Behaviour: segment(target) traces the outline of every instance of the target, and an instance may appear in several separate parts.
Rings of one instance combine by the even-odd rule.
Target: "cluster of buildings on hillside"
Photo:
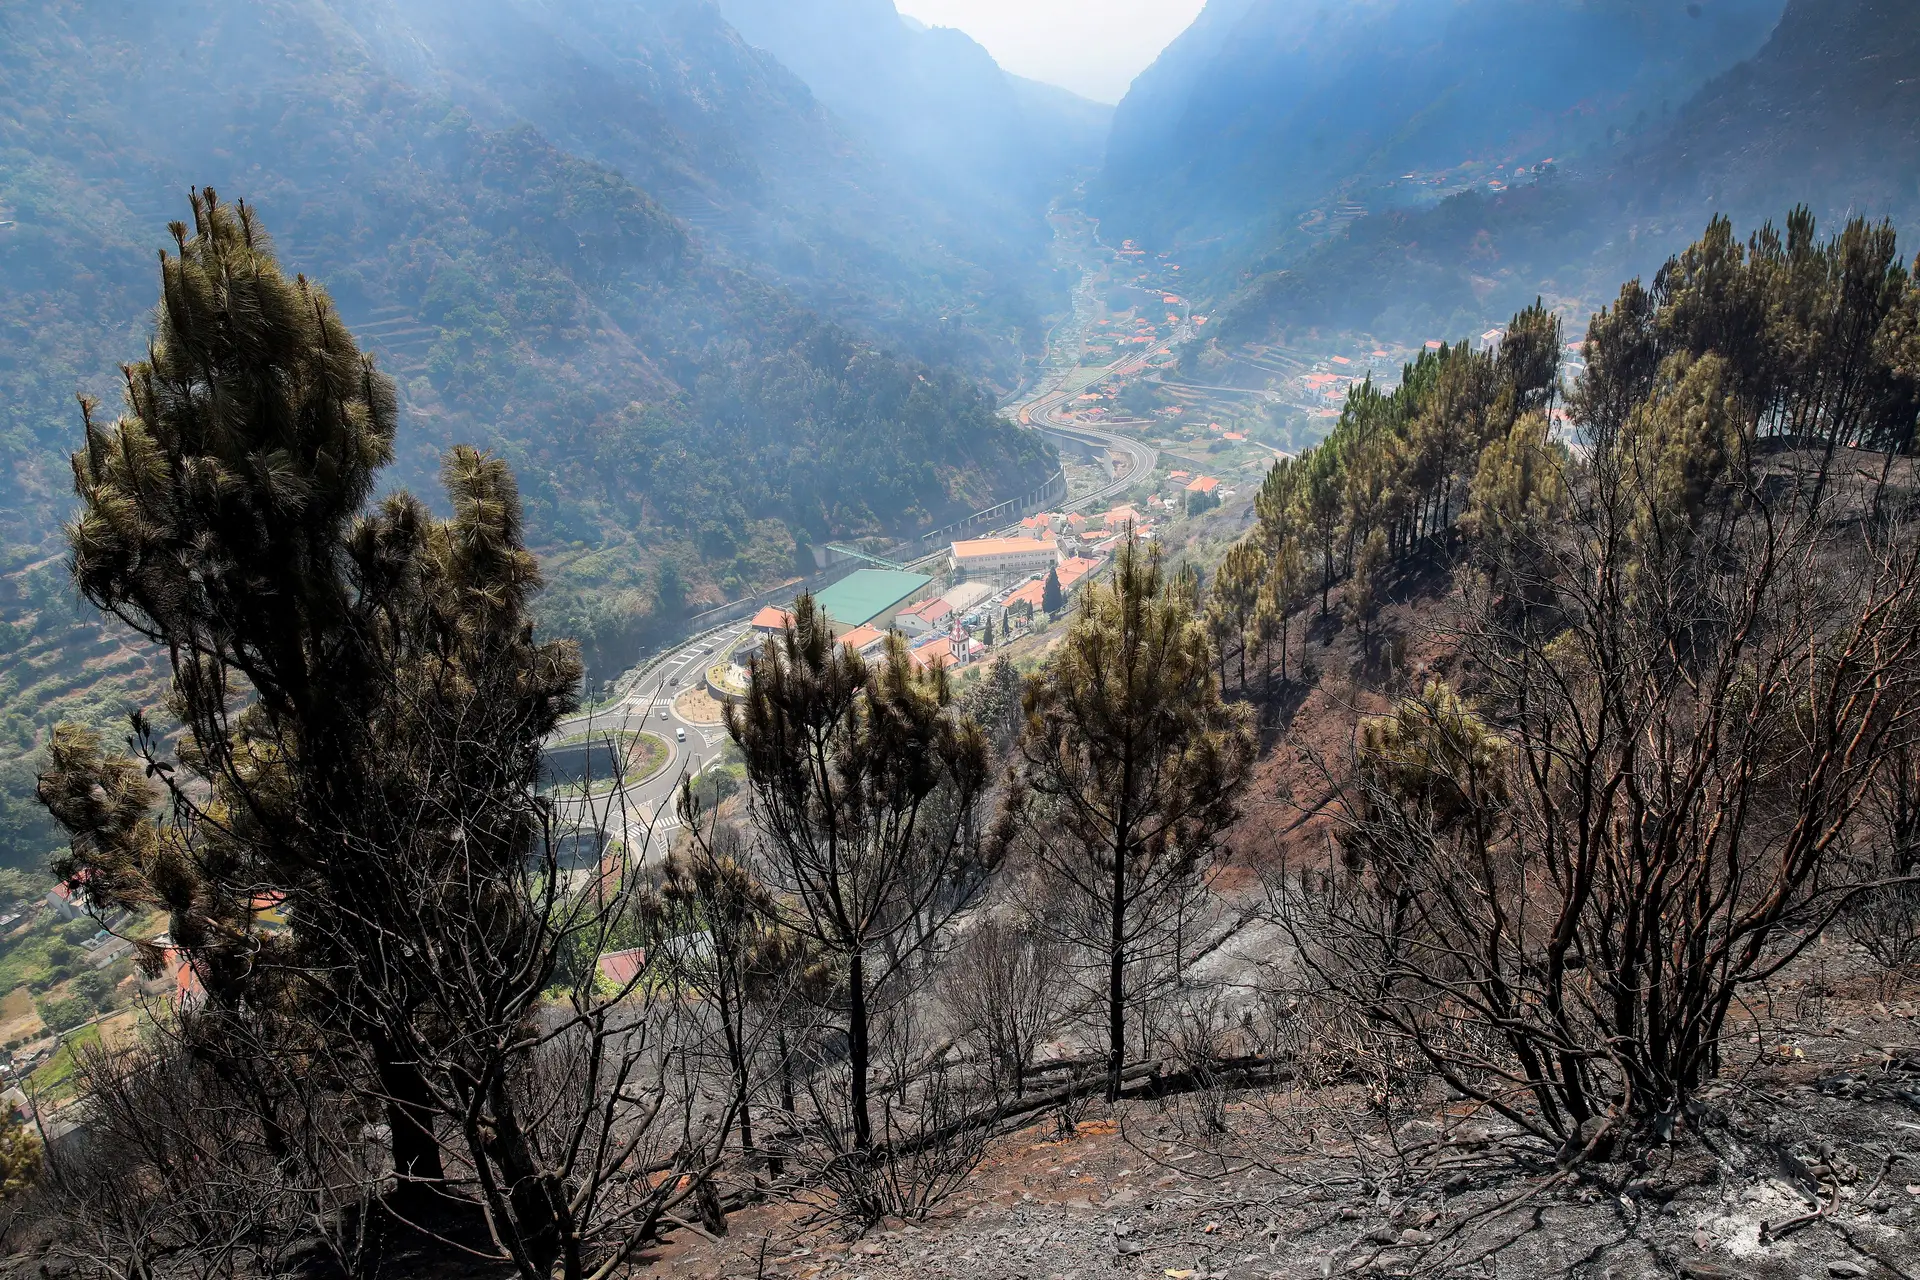
[[[825,612],[835,639],[871,659],[882,651],[890,633],[904,636],[914,665],[924,669],[959,667],[976,660],[987,648],[985,636],[975,634],[976,628],[984,632],[987,617],[980,608],[993,593],[990,585],[967,581],[939,594],[932,593],[933,579],[927,575],[895,570],[862,569],[816,594],[816,604]],[[779,634],[790,622],[789,611],[768,605],[751,620],[754,630],[765,635]]]
[[[79,953],[65,972],[78,976],[103,973],[110,983],[119,974],[118,990],[129,993],[128,1002],[94,1006],[81,1023],[51,1025],[41,1017],[51,1003],[74,999],[58,982],[39,991],[37,1000],[8,1000],[0,1011],[0,1110],[23,1122],[38,1120],[55,1139],[74,1127],[64,1101],[47,1104],[44,1098],[29,1097],[30,1078],[59,1053],[61,1044],[77,1036],[132,1035],[139,1024],[158,1010],[190,1010],[203,1003],[207,995],[199,975],[166,932],[134,942],[141,921],[127,910],[100,911],[87,903],[84,873],[74,880],[57,883],[37,902],[18,902],[0,914],[0,930],[12,930],[12,938],[31,928],[52,926]],[[276,934],[289,927],[285,894],[265,890],[252,897],[253,928],[261,935]],[[144,948],[158,954],[160,965],[152,975],[134,967],[130,977],[113,965]],[[91,935],[74,941],[75,923],[97,926]],[[63,971],[55,969],[52,978],[62,978]]]
[[[1137,537],[1152,537],[1152,521],[1130,505],[1095,516],[1046,513],[1024,520],[1017,535],[953,541],[947,557],[951,586],[938,590],[932,576],[898,569],[861,569],[818,593],[814,600],[827,616],[836,639],[869,657],[880,653],[890,632],[904,637],[913,663],[924,668],[954,668],[979,660],[992,645],[1022,635],[1045,610],[1049,577],[1057,584],[1062,601],[1106,563],[1130,527]],[[765,635],[778,634],[791,621],[788,611],[768,605],[752,618],[752,628]]]
[[[1153,531],[1152,518],[1129,504],[1114,507],[1102,515],[1043,513],[1023,519],[1018,536],[970,540],[952,543],[948,564],[955,577],[978,578],[1003,578],[1040,573],[1073,558],[1100,561],[1110,557],[1130,528],[1136,537],[1151,539]]]

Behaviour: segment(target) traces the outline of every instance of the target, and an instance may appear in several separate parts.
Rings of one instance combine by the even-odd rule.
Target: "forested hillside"
[[[610,674],[631,657],[638,637],[691,602],[715,600],[790,577],[800,546],[830,537],[910,530],[944,513],[990,503],[1052,469],[1046,446],[996,418],[989,395],[963,376],[895,355],[808,305],[810,301],[735,265],[674,219],[623,165],[670,190],[729,183],[779,202],[753,151],[783,152],[774,124],[830,142],[833,126],[796,80],[728,34],[708,7],[662,3],[618,7],[627,18],[695,24],[762,78],[733,101],[691,37],[660,55],[682,80],[650,79],[659,111],[645,116],[627,99],[605,110],[628,124],[627,142],[600,137],[603,164],[515,117],[515,103],[453,102],[421,65],[399,67],[393,50],[429,47],[396,31],[397,8],[306,0],[237,7],[198,0],[160,6],[91,1],[53,6],[10,4],[0,14],[0,478],[0,526],[10,571],[37,564],[39,577],[10,579],[7,729],[16,751],[62,714],[105,712],[118,695],[100,667],[138,672],[138,660],[90,623],[69,633],[52,542],[67,505],[78,388],[117,403],[116,365],[137,355],[168,221],[186,218],[188,186],[206,181],[259,207],[286,259],[326,280],[350,325],[398,381],[404,416],[396,479],[420,488],[449,444],[473,441],[510,460],[521,478],[532,542],[547,557],[555,586],[542,602],[546,626],[581,638],[592,671]],[[869,264],[903,299],[947,297],[971,287],[932,254],[911,265]],[[7,825],[14,858],[44,854],[44,831],[20,808]],[[30,784],[17,756],[3,790],[18,805]],[[861,233],[824,244],[858,265]]]
[[[1781,0],[1723,0],[1685,5],[1664,0],[1477,0],[1439,5],[1420,0],[1373,0],[1330,6],[1291,0],[1212,0],[1194,26],[1141,75],[1117,111],[1106,165],[1093,196],[1107,234],[1198,257],[1228,271],[1260,258],[1287,260],[1325,233],[1330,214],[1343,205],[1371,210],[1427,204],[1444,190],[1511,179],[1509,166],[1559,158],[1649,126],[1678,108],[1698,85],[1757,49],[1781,11]]]
[[[1416,336],[1475,332],[1539,295],[1578,318],[1605,301],[1613,281],[1653,270],[1715,212],[1752,226],[1798,203],[1829,219],[1853,214],[1892,219],[1905,230],[1920,220],[1920,12],[1896,0],[1794,1],[1761,51],[1711,83],[1661,127],[1519,186],[1460,194],[1430,209],[1367,216],[1290,267],[1261,275],[1237,297],[1217,332],[1227,342],[1323,327]]]
[[[427,94],[458,105],[490,129],[530,123],[562,150],[617,170],[688,224],[698,240],[791,285],[815,308],[865,327],[931,361],[956,365],[1008,387],[1033,349],[1052,285],[1038,271],[1047,242],[1044,193],[1025,190],[1022,203],[983,202],[974,195],[979,173],[950,155],[937,189],[922,170],[906,170],[864,120],[840,116],[846,100],[817,92],[826,79],[798,74],[784,60],[789,50],[744,37],[709,0],[595,0],[571,5],[532,0],[339,0],[335,9],[390,74]],[[921,126],[940,106],[925,93],[896,102],[888,120],[899,131]],[[1065,115],[1029,118],[1029,148],[1076,128]],[[893,69],[868,65],[859,70],[868,79]],[[836,37],[853,38],[851,23],[838,23]],[[998,67],[970,67],[976,82]]]

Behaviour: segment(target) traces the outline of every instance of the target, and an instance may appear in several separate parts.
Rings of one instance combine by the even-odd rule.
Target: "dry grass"
[[[680,694],[673,702],[674,712],[684,720],[698,725],[718,725],[723,723],[722,705],[704,688],[691,688]]]

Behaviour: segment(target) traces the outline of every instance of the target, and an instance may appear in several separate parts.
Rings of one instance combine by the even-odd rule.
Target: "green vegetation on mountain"
[[[61,717],[105,723],[155,695],[151,663],[122,633],[79,618],[65,594],[54,535],[69,503],[63,454],[77,422],[73,394],[118,395],[114,366],[141,353],[136,331],[168,220],[184,216],[191,183],[230,176],[275,228],[282,254],[328,280],[341,312],[395,380],[403,422],[396,477],[418,487],[453,443],[475,443],[511,461],[520,477],[530,540],[546,559],[554,588],[541,606],[545,628],[580,638],[590,670],[609,676],[630,660],[642,638],[694,608],[791,578],[805,547],[831,538],[905,533],[1033,484],[1054,466],[1047,446],[997,418],[990,395],[965,377],[889,351],[765,278],[711,252],[624,171],[571,152],[474,89],[475,77],[436,81],[379,44],[381,28],[357,8],[314,1],[233,8],[194,1],[166,12],[99,2],[0,13],[0,355],[0,537],[7,546],[4,739],[0,778],[10,860],[25,866],[47,853],[47,828],[24,810],[31,772],[21,757]],[[714,70],[761,77],[736,86],[749,105],[687,118],[696,85],[659,90],[651,158],[611,153],[669,189],[728,180],[747,191],[772,181],[718,131],[778,119],[833,141],[805,87],[730,36]],[[891,279],[931,307],[975,282],[934,258]],[[662,58],[705,48],[682,28]],[[662,24],[679,11],[662,4],[642,11]]]

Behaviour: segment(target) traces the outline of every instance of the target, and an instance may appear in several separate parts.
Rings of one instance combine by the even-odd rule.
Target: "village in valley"
[[[1004,409],[1010,418],[1046,432],[1060,448],[1063,480],[1054,503],[998,527],[973,528],[938,544],[904,547],[872,541],[826,551],[829,582],[815,593],[837,640],[872,659],[896,633],[917,670],[944,669],[963,688],[1003,654],[1025,673],[1041,666],[1085,584],[1101,579],[1125,538],[1155,545],[1170,565],[1211,562],[1246,529],[1253,497],[1270,466],[1325,437],[1353,388],[1367,381],[1388,389],[1422,349],[1351,334],[1289,346],[1276,341],[1223,348],[1203,343],[1210,317],[1194,313],[1179,263],[1129,241],[1105,246],[1093,221],[1073,207],[1055,207],[1056,253],[1082,277],[1028,388]],[[0,911],[0,1087],[14,1113],[59,1127],[77,1057],[94,1044],[134,1043],[144,1022],[205,998],[191,967],[180,962],[165,931],[165,917],[96,919],[75,906],[73,889],[60,885],[39,901],[23,890]],[[673,731],[624,733],[647,758],[613,784],[639,798],[635,814],[664,833],[674,826],[669,797],[681,776],[740,774],[722,724],[722,707],[744,695],[751,658],[790,621],[788,594],[648,658],[618,683],[625,696],[597,714],[673,721]],[[253,905],[260,930],[285,927],[271,894]],[[1504,332],[1495,328],[1467,340],[1481,350],[1499,345]],[[567,777],[555,782],[605,791],[610,782]],[[1563,353],[1577,371],[1579,342]],[[852,570],[833,578],[835,561]]]

